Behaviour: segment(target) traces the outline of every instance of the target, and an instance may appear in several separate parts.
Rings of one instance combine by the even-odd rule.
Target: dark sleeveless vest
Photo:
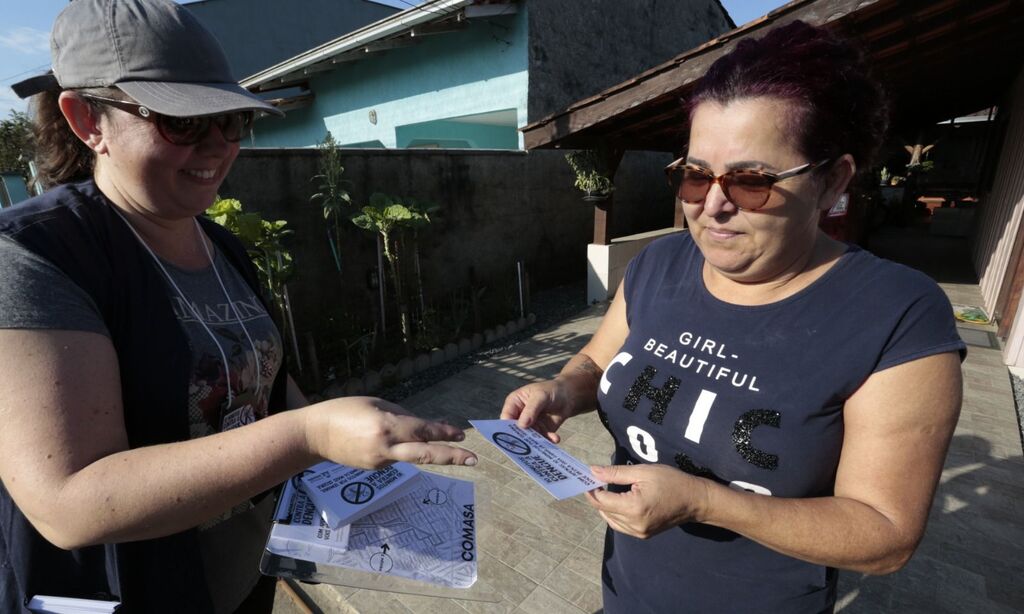
[[[131,448],[188,440],[187,392],[192,360],[187,339],[175,317],[163,277],[150,258],[92,181],[64,185],[0,213],[0,233],[53,263],[93,298],[109,331],[119,362],[125,423]],[[26,612],[27,599],[36,594],[118,600],[124,604],[118,612],[210,612],[212,608],[195,529],[156,539],[96,546],[67,551],[48,543],[32,526],[0,484],[0,612]],[[230,232],[208,219],[198,218],[203,229],[260,296],[256,273],[243,247]],[[271,413],[285,409],[285,369],[283,365],[274,383],[270,403]]]

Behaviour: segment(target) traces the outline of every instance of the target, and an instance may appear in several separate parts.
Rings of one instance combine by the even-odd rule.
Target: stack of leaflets
[[[275,513],[275,520],[266,547],[268,552],[296,563],[312,563],[315,569],[325,566],[400,577],[448,588],[469,588],[477,579],[476,515],[473,483],[421,471],[408,463],[397,463],[376,471],[364,470],[325,461],[296,476],[285,485]]]

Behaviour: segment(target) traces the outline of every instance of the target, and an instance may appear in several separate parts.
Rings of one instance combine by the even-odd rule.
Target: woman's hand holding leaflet
[[[586,493],[587,501],[594,507],[613,530],[642,539],[646,539],[671,527],[690,522],[700,522],[707,505],[708,491],[708,482],[663,464],[643,464],[636,465],[592,466],[591,470],[597,478],[609,484],[622,485],[628,487],[624,492],[615,492],[601,488]]]
[[[560,443],[560,437],[556,432],[561,425],[574,414],[565,383],[556,379],[530,384],[515,390],[506,397],[501,413],[500,418],[516,420],[521,428],[533,428],[555,444]]]

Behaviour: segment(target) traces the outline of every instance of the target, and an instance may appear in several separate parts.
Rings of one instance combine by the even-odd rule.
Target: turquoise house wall
[[[20,174],[11,172],[13,173],[0,173],[0,207],[10,206],[21,202],[28,199],[30,196],[24,180]]]
[[[309,83],[316,96],[310,107],[289,112],[284,119],[265,119],[257,124],[252,145],[259,147],[304,147],[316,145],[329,130],[339,144],[352,144],[378,141],[388,148],[395,148],[425,135],[424,130],[441,127],[434,122],[513,108],[517,126],[508,126],[503,137],[489,125],[460,123],[463,131],[455,140],[472,140],[487,144],[501,143],[503,148],[517,149],[522,147],[522,136],[516,131],[515,143],[510,142],[508,134],[527,123],[528,81],[528,40],[526,7],[521,3],[514,15],[472,20],[466,30],[424,37],[422,43],[390,50],[377,57],[341,65],[335,70],[314,76]],[[370,111],[376,111],[376,125],[370,121]],[[467,139],[466,126],[474,129],[471,139]],[[424,138],[438,139],[438,133]]]
[[[252,137],[249,141],[244,142],[242,146],[263,147],[302,147],[315,145],[325,139],[326,131],[321,116],[317,113],[316,104],[309,107],[288,111],[284,118],[269,116],[258,119],[254,125]]]

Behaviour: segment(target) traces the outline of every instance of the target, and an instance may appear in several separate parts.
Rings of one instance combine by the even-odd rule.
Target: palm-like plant
[[[422,207],[410,199],[405,199],[401,202],[385,194],[375,192],[371,197],[368,205],[362,208],[360,213],[352,218],[352,222],[359,228],[376,233],[380,236],[383,246],[384,255],[387,262],[396,301],[398,305],[403,342],[408,347],[411,341],[411,329],[409,311],[402,282],[399,252],[399,234],[402,230],[418,228],[430,223],[430,212],[434,209]]]
[[[318,165],[319,174],[313,176],[311,180],[318,181],[317,192],[310,197],[311,202],[319,202],[322,207],[324,218],[327,223],[327,233],[329,244],[339,276],[342,270],[341,266],[340,251],[342,220],[348,217],[347,210],[352,204],[350,195],[346,189],[352,183],[342,178],[345,170],[341,162],[340,150],[333,136],[329,132],[323,141],[317,146],[321,153]]]

